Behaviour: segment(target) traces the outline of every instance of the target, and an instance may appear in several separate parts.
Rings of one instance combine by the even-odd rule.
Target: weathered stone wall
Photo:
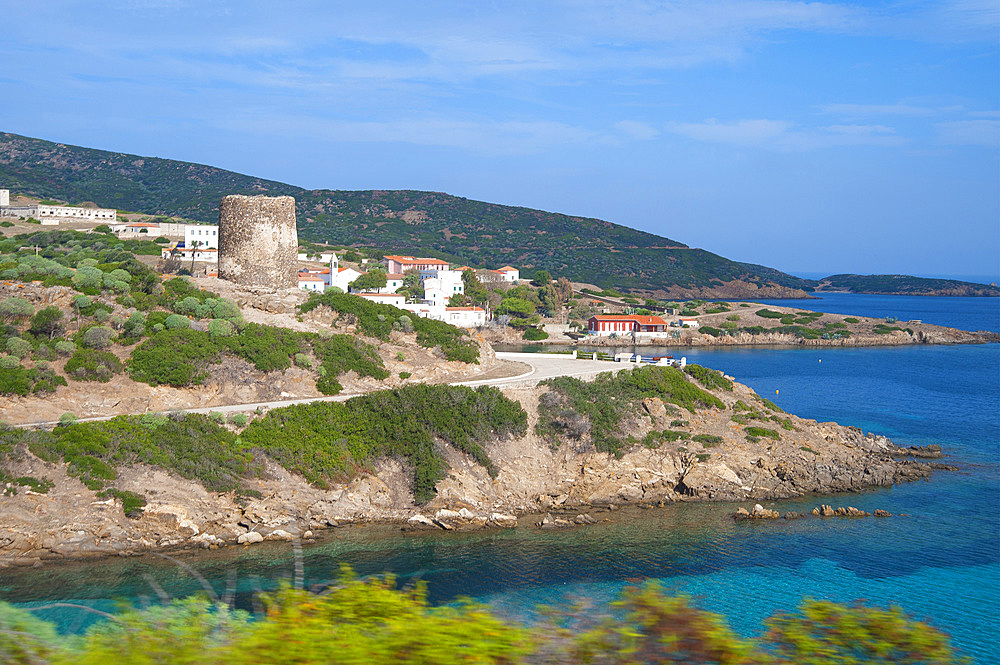
[[[247,287],[281,289],[297,287],[297,235],[294,198],[289,196],[278,197],[231,195],[223,198],[220,203],[219,226],[219,277]]]

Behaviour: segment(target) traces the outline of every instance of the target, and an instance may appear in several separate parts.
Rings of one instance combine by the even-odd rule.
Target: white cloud
[[[948,145],[955,145],[1000,147],[1000,120],[976,119],[978,120],[967,120],[939,123],[937,127],[939,131],[941,142]]]
[[[660,136],[660,131],[648,123],[627,120],[615,123],[614,127],[615,129],[631,138],[639,140],[650,140]]]
[[[762,145],[785,133],[791,126],[789,122],[761,119],[749,119],[726,123],[720,122],[713,118],[700,123],[668,123],[666,127],[668,131],[696,140],[708,142],[741,145]]]
[[[902,103],[890,104],[862,104],[840,103],[823,105],[819,108],[826,113],[856,117],[874,115],[894,115],[913,116],[928,115],[934,113],[934,109]]]

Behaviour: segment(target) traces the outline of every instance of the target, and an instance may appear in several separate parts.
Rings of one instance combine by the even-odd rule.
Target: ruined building
[[[297,288],[297,235],[294,198],[289,196],[272,197],[260,196],[230,195],[221,199],[219,213],[219,277],[246,287],[272,289]]]

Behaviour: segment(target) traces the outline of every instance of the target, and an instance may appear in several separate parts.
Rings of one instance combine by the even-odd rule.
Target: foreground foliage
[[[684,663],[695,665],[838,665],[891,662],[906,665],[951,665],[963,662],[944,633],[910,618],[897,607],[886,610],[807,600],[796,612],[778,614],[766,622],[770,630],[758,639],[744,639],[734,633],[721,616],[694,608],[686,597],[670,597],[654,582],[626,589],[619,600],[595,617],[542,607],[543,620],[529,627],[496,617],[489,607],[465,599],[440,607],[429,606],[424,582],[411,589],[397,589],[394,578],[360,580],[345,567],[337,584],[317,595],[286,586],[261,598],[266,612],[256,620],[223,604],[195,597],[145,609],[128,609],[80,637],[58,637],[53,626],[35,618],[28,612],[0,602],[0,662],[28,665],[101,665],[112,662],[128,665],[226,664],[231,665],[268,663],[279,665],[320,663],[430,665],[464,664],[495,665],[539,664],[624,665]]]

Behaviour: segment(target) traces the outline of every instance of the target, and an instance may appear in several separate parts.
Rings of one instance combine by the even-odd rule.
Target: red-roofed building
[[[595,315],[588,320],[588,332],[592,335],[602,335],[640,333],[667,333],[669,327],[668,323],[659,316],[637,315]]]
[[[403,273],[408,270],[448,270],[450,264],[445,261],[433,258],[391,255],[383,257],[386,264],[388,273]]]

